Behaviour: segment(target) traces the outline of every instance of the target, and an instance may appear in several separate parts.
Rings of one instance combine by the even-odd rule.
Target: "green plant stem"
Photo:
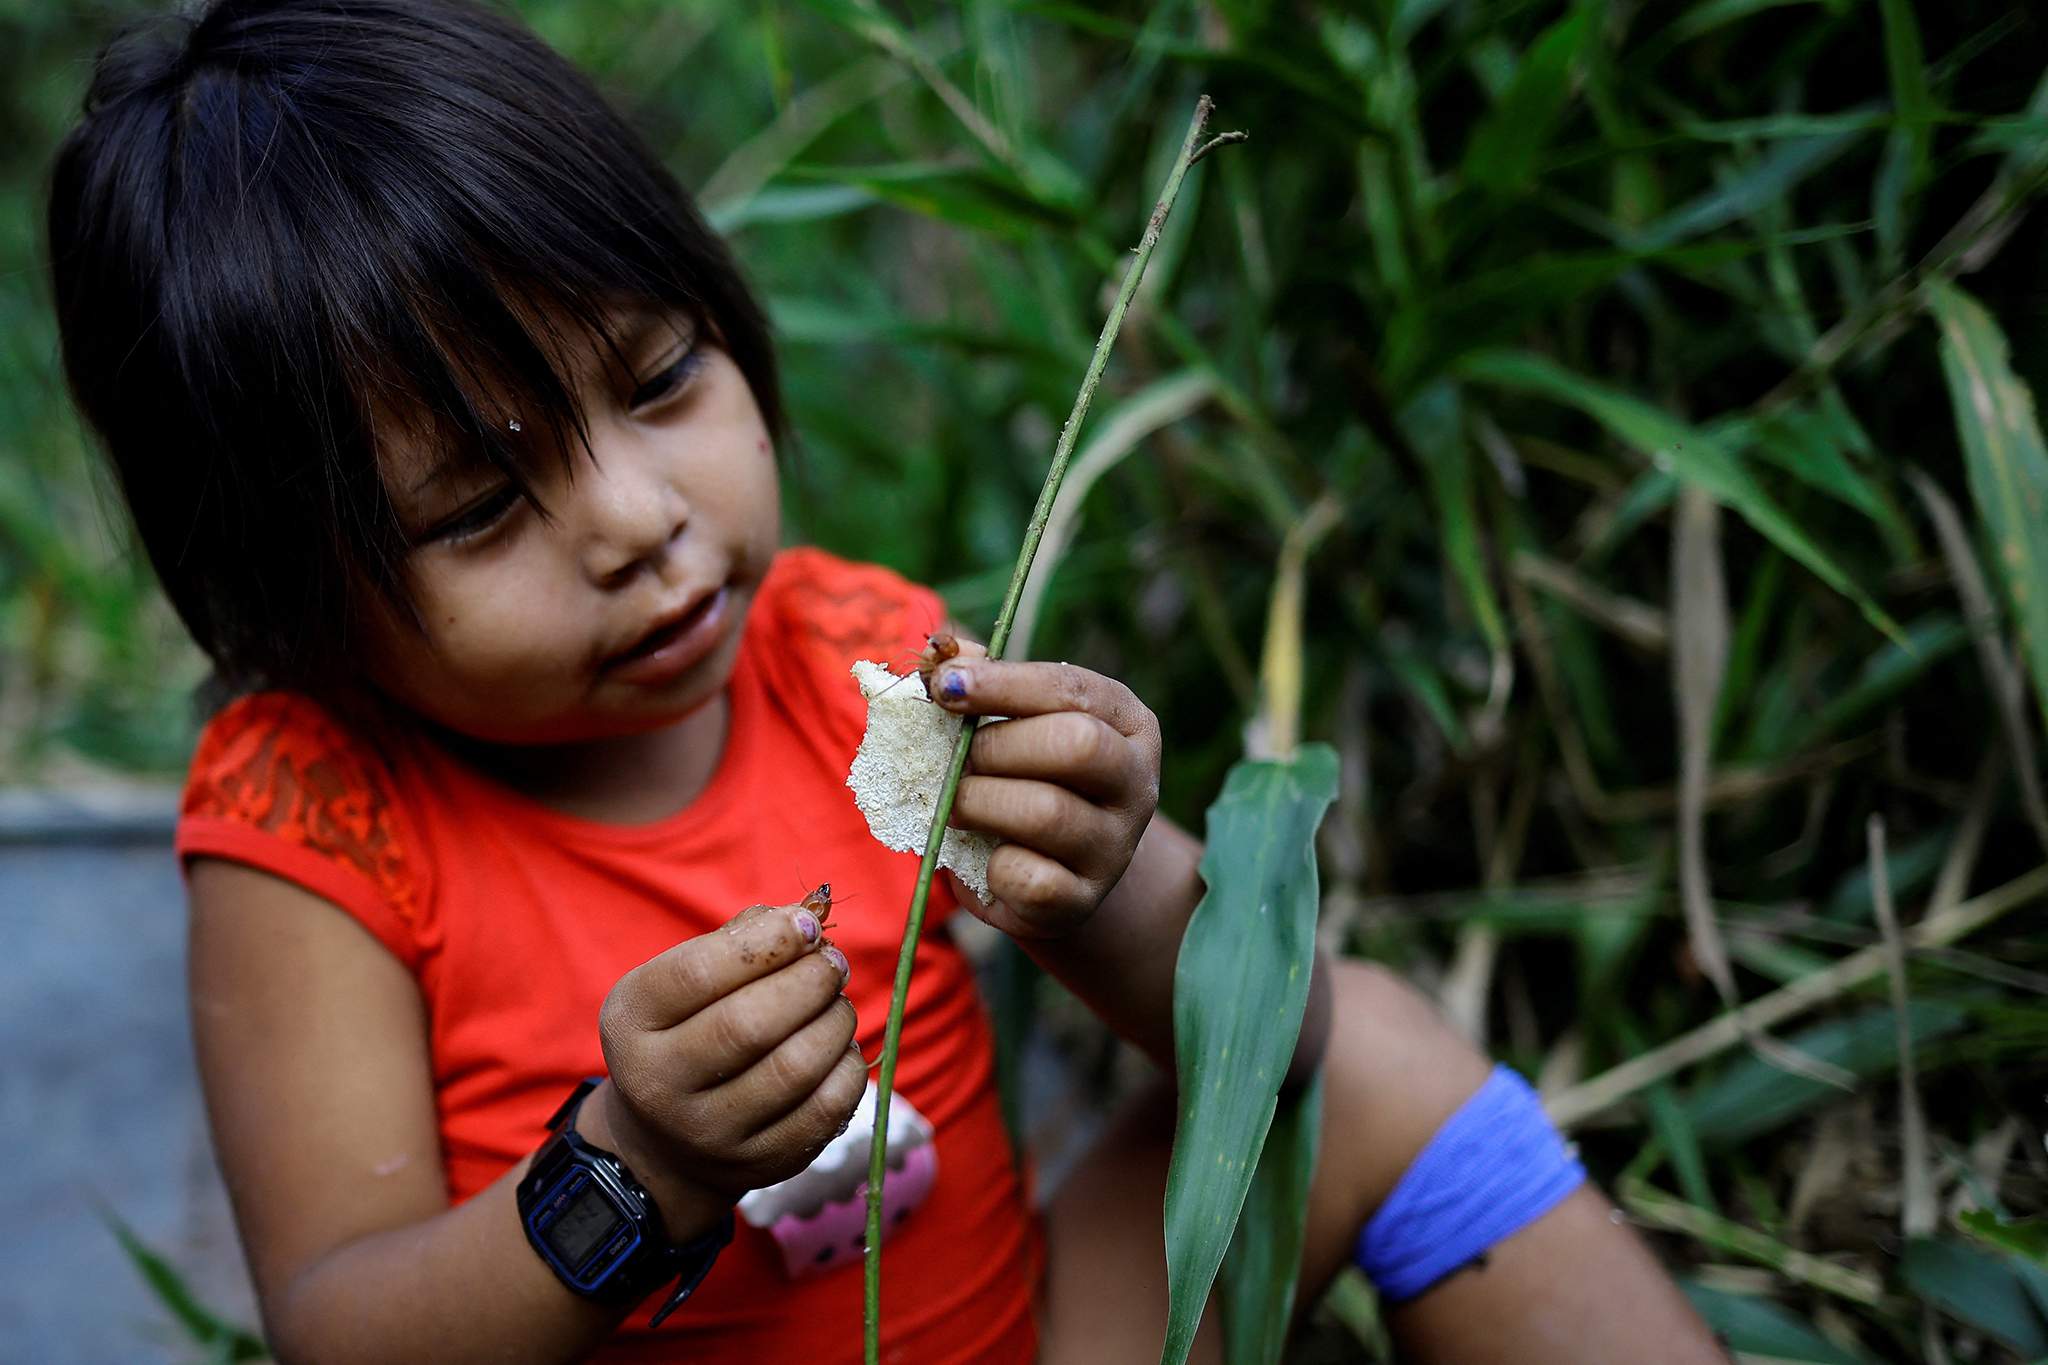
[[[879,1069],[868,1185],[865,1248],[865,1358],[868,1365],[879,1365],[882,1196],[887,1157],[887,1124],[909,981],[940,849],[977,721],[968,717],[956,741],[934,815],[909,910],[896,971]],[[1127,311],[1197,147],[1214,105],[1206,95],[1199,98],[1188,132],[1104,324],[1068,420],[1062,427],[1046,479],[1026,530],[1012,576],[988,642],[988,657],[1000,658],[1009,637],[1017,607],[1087,411]]]

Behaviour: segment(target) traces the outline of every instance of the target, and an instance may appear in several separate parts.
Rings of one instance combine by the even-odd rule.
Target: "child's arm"
[[[191,990],[195,1037],[212,1126],[275,1356],[282,1361],[564,1361],[580,1357],[610,1333],[625,1314],[569,1293],[526,1242],[514,1198],[526,1161],[458,1208],[446,1204],[423,1008],[414,980],[369,934],[325,902],[264,872],[202,858],[192,868]],[[671,1237],[685,1241],[710,1229],[742,1190],[800,1171],[851,1113],[866,1083],[838,971],[790,907],[756,909],[629,972],[607,998],[601,1029],[613,1077],[584,1104],[577,1127],[592,1143],[618,1153],[654,1196]]]
[[[977,732],[955,807],[954,823],[1002,837],[988,869],[995,902],[981,913],[991,923],[1016,937],[1030,955],[1167,1072],[1174,1071],[1172,994],[1178,950],[1188,921],[1202,894],[1200,842],[1155,812],[1161,751],[1159,728],[1151,712],[1123,684],[1074,665],[991,661],[965,646],[960,660],[937,671],[932,692],[941,704],[959,713],[1013,717]],[[1289,1080],[1299,1080],[1313,1068],[1327,1038],[1329,1007],[1326,973],[1319,964]]]

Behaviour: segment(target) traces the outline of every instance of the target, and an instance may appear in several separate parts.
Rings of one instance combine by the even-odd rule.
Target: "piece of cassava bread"
[[[889,849],[923,854],[951,754],[964,720],[930,702],[920,676],[914,671],[899,677],[877,662],[855,661],[851,671],[868,701],[867,727],[846,781],[875,838]],[[944,835],[939,861],[982,901],[988,900],[987,864],[996,842],[991,835],[949,828]]]

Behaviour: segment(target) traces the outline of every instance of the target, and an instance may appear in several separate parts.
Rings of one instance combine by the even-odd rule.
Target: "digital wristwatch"
[[[549,1121],[550,1134],[517,1189],[517,1207],[529,1242],[564,1285],[580,1296],[613,1306],[632,1306],[672,1279],[677,1285],[654,1315],[651,1324],[657,1326],[695,1290],[735,1231],[730,1210],[711,1232],[680,1246],[669,1241],[654,1201],[616,1155],[585,1142],[573,1127],[581,1103],[602,1079],[594,1077],[582,1081]]]

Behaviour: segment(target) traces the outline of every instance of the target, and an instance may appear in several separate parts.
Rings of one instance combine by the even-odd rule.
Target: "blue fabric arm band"
[[[1385,1299],[1397,1303],[1412,1299],[1550,1210],[1584,1181],[1586,1171],[1546,1115],[1533,1088],[1503,1064],[1443,1125],[1416,1157],[1360,1235],[1354,1259]]]

